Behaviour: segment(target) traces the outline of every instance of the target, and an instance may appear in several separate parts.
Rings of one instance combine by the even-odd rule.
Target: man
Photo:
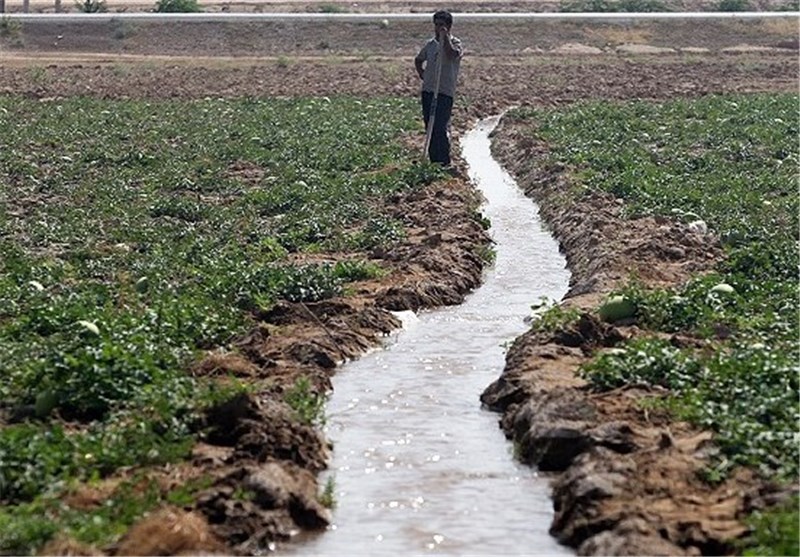
[[[453,20],[452,15],[446,11],[437,11],[433,16],[435,34],[422,48],[415,58],[415,68],[422,82],[421,100],[426,131],[431,117],[431,109],[435,93],[438,56],[441,47],[442,56],[438,93],[435,109],[434,123],[428,153],[430,161],[447,166],[451,164],[448,131],[459,68],[463,52],[461,41],[450,33]]]

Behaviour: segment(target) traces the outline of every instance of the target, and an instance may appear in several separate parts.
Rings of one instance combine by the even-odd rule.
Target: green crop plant
[[[579,186],[576,192],[597,190],[612,193],[624,201],[628,216],[655,215],[688,223],[701,218],[721,241],[726,256],[712,272],[671,289],[649,289],[633,279],[616,292],[634,303],[638,325],[656,332],[687,334],[705,340],[703,350],[680,348],[656,338],[631,341],[599,356],[583,367],[582,373],[598,391],[636,383],[665,386],[670,394],[661,403],[676,415],[714,431],[722,454],[708,466],[707,481],[723,480],[734,465],[744,464],[757,470],[766,478],[796,483],[800,456],[797,442],[800,337],[797,272],[800,267],[800,200],[797,195],[798,137],[797,94],[718,95],[659,103],[637,102],[586,102],[562,110],[517,112],[515,118],[535,120],[537,139],[548,143],[551,163],[564,165]],[[752,543],[762,544],[771,537],[762,535],[763,524],[756,527]],[[758,551],[770,552],[769,543]],[[783,543],[776,537],[772,548]]]
[[[796,495],[777,508],[754,513],[749,522],[754,533],[740,545],[744,548],[743,556],[777,556],[800,555],[800,541],[798,535],[798,525],[800,521],[800,501]]]
[[[323,425],[325,422],[325,396],[316,392],[314,388],[307,377],[299,377],[296,381],[293,387],[284,393],[284,400],[294,411],[299,419],[304,423],[310,425]]]
[[[335,476],[329,476],[326,481],[323,489],[318,498],[320,503],[324,506],[330,509],[335,509],[336,507],[335,491],[336,487]]]
[[[578,321],[581,312],[577,308],[565,307],[561,305],[551,305],[544,301],[538,306],[534,307],[534,312],[532,325],[532,329],[539,332],[552,333],[556,332],[570,326]]]
[[[44,495],[29,503],[0,509],[0,551],[12,554],[27,554],[33,549],[39,549],[57,535],[67,536],[79,542],[99,546],[107,546],[116,542],[135,521],[165,502],[174,504],[191,501],[194,492],[209,484],[207,480],[199,479],[170,492],[163,493],[155,482],[143,479],[134,478],[120,483],[101,504],[72,506],[67,502],[51,495]],[[73,493],[69,488],[65,493]]]
[[[11,421],[0,429],[0,484],[2,552],[29,553],[54,529],[50,510],[37,519],[32,509],[48,498],[55,500],[74,484],[112,476],[121,466],[137,468],[177,461],[188,456],[207,408],[235,396],[243,387],[224,388],[185,372],[206,350],[226,347],[259,319],[260,310],[282,299],[306,303],[345,293],[350,282],[380,277],[384,271],[361,250],[390,245],[403,237],[402,224],[382,213],[387,198],[416,189],[442,176],[439,170],[419,164],[398,138],[420,127],[412,100],[351,98],[280,100],[114,101],[80,98],[45,102],[0,95],[0,254],[0,400]],[[298,264],[298,252],[337,252],[330,263]],[[342,245],[356,252],[349,260],[336,262]],[[308,420],[320,420],[309,403]]]

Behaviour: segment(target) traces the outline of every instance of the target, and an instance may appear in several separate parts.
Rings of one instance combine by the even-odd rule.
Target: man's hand
[[[415,68],[420,80],[424,80],[424,71],[423,64],[420,60],[415,60]]]

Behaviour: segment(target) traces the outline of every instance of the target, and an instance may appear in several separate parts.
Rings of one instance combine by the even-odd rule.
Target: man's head
[[[449,12],[442,10],[433,13],[433,22],[435,27],[437,31],[442,27],[446,28],[449,31],[452,26],[453,21],[453,17]]]

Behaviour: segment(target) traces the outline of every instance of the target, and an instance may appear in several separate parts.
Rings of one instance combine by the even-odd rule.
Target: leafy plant
[[[325,485],[322,492],[318,498],[320,503],[324,506],[330,509],[335,509],[336,505],[335,492],[336,485],[334,476],[329,476],[326,481]]]
[[[335,250],[358,241],[374,247],[403,236],[402,223],[386,216],[387,199],[436,179],[436,171],[420,164],[396,138],[420,126],[413,101],[396,99],[121,101],[74,98],[45,103],[1,95],[0,198],[7,200],[0,223],[0,394],[4,409],[19,422],[0,428],[0,500],[10,511],[0,514],[0,539],[16,553],[28,553],[57,528],[62,532],[65,514],[43,500],[58,500],[73,484],[111,477],[120,467],[138,468],[185,459],[200,427],[203,409],[237,394],[184,372],[205,350],[223,347],[252,326],[251,310],[282,298],[308,302],[344,293],[349,282],[377,277],[384,271],[372,261],[355,259],[308,265],[291,264],[288,246],[297,252]],[[324,421],[323,398],[301,384],[293,392],[298,408],[310,423]],[[75,515],[91,521],[90,512],[73,509]],[[34,196],[38,201],[20,210],[18,206]],[[175,493],[174,501],[187,501],[187,493]]]
[[[800,539],[798,526],[800,522],[799,501],[797,496],[791,498],[784,504],[764,512],[758,510],[748,521],[754,533],[743,542],[743,556],[769,556],[800,555]]]
[[[747,11],[751,9],[750,5],[749,0],[719,0],[716,6],[716,11],[725,12],[736,12]]]
[[[155,12],[164,13],[192,13],[201,12],[202,9],[196,0],[157,0],[154,9]]]
[[[107,6],[104,0],[76,0],[75,5],[78,10],[84,13],[102,13],[107,11]]]
[[[21,24],[17,21],[12,19],[7,16],[2,16],[0,19],[0,38],[14,38],[19,37],[21,30]]]
[[[666,4],[661,0],[564,0],[559,6],[559,11],[564,12],[582,12],[597,13],[620,12],[662,12],[669,11]]]
[[[567,327],[578,320],[581,312],[576,308],[572,308],[559,305],[552,305],[548,303],[544,303],[534,308],[532,329],[536,331],[552,333]]]
[[[325,423],[325,397],[316,392],[307,377],[300,377],[296,381],[294,386],[284,394],[284,400],[295,412],[301,421],[309,425],[321,425]]]
[[[567,1],[562,1],[559,7],[559,11],[564,12],[577,12],[600,13],[613,11],[612,8],[612,0],[565,0]]]
[[[343,13],[347,11],[345,7],[337,4],[328,3],[324,3],[319,5],[318,10],[321,13]]]
[[[665,3],[661,0],[620,0],[619,11],[626,12],[637,12],[641,13],[652,12],[666,12],[670,11]]]
[[[800,0],[786,0],[785,2],[774,7],[774,11],[778,11],[795,12],[800,11]]]
[[[112,491],[102,504],[73,506],[54,497],[42,496],[31,502],[0,509],[0,551],[15,554],[27,554],[32,549],[39,549],[57,534],[62,534],[85,544],[106,545],[117,541],[136,520],[163,503],[176,501],[174,492],[162,493],[155,481],[135,478],[123,482]],[[187,495],[203,484],[201,479],[182,489]]]

